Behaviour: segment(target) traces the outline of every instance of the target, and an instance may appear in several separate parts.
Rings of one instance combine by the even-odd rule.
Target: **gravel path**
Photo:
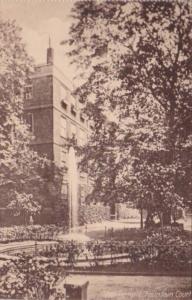
[[[169,277],[135,276],[101,276],[89,275],[70,275],[74,278],[72,279],[89,281],[88,292],[88,300],[141,300],[162,300],[166,299],[171,300],[182,300],[180,299],[188,300],[192,300],[191,287],[191,277]]]

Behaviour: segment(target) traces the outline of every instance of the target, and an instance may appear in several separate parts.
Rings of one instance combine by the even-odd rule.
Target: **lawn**
[[[142,240],[147,237],[147,233],[145,230],[133,228],[114,229],[113,227],[112,227],[105,230],[101,229],[102,230],[93,230],[86,233],[91,239],[102,240],[108,240],[112,239],[122,241],[137,241]]]
[[[88,236],[92,239],[99,240],[109,240],[111,239],[121,241],[140,241],[146,238],[149,234],[145,229],[133,228],[120,228],[110,227],[106,229],[103,229],[105,228],[93,230],[89,230],[86,234]],[[186,230],[185,231],[184,229],[183,234],[186,238],[186,239],[191,240],[192,238],[192,231]]]
[[[153,266],[145,262],[137,262],[133,263],[129,262],[126,262],[122,263],[116,263],[108,265],[103,265],[91,267],[84,268],[82,267],[76,267],[75,270],[81,272],[81,271],[86,272],[84,271],[91,272],[97,272],[100,274],[104,273],[113,274],[120,274],[126,273],[130,275],[133,274],[146,275],[144,274],[150,275],[148,274],[158,275],[162,274],[164,275],[187,276],[191,276],[192,272],[191,265],[186,266],[179,269],[173,270],[175,269],[170,269],[168,265],[167,264],[167,268],[163,268],[160,264]],[[71,270],[71,268],[68,269]]]

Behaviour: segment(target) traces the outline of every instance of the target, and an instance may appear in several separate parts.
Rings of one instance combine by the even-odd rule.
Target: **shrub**
[[[104,220],[109,220],[110,218],[110,208],[107,206],[102,205],[104,204],[99,204],[93,205],[95,204],[92,204],[88,205],[84,205],[80,206],[79,211],[79,221],[80,225],[92,223],[102,222]]]
[[[142,240],[141,246],[143,249],[143,259],[148,262],[152,265],[158,265],[165,269],[176,269],[180,270],[185,268],[190,262],[192,242],[183,239],[179,236],[175,237],[171,235],[167,234],[162,236],[162,235],[157,233],[152,235],[143,241]]]
[[[30,240],[54,240],[57,234],[62,231],[62,232],[66,232],[67,228],[62,227],[54,225],[43,225],[45,226],[37,225],[30,225],[28,226],[20,226],[4,227],[0,228],[0,241],[4,243],[17,241]]]
[[[57,246],[55,246],[55,250],[51,249],[50,248],[48,252],[42,251],[41,255],[45,255],[48,257],[56,256],[60,257],[65,257],[67,261],[70,266],[75,266],[76,262],[81,254],[84,258],[94,258],[95,262],[95,265],[99,265],[99,261],[103,255],[109,255],[113,258],[118,254],[125,254],[132,264],[133,263],[144,262],[149,265],[154,267],[158,266],[162,269],[183,270],[190,264],[190,255],[191,251],[192,243],[191,241],[184,240],[178,236],[176,238],[168,234],[163,236],[159,233],[155,233],[140,241],[133,242],[109,240],[105,241],[90,241],[84,244],[78,243],[74,241],[70,242],[71,241],[62,242]]]
[[[8,261],[4,263],[0,270],[0,298],[4,298],[9,299],[9,298],[20,299],[41,300],[45,299],[47,300],[56,299],[58,300],[65,299],[65,292],[64,288],[60,290],[58,283],[60,279],[66,277],[63,273],[61,274],[59,270],[51,266],[51,264],[47,264],[41,263],[37,260],[29,256],[20,255],[17,260],[13,261],[12,262]]]

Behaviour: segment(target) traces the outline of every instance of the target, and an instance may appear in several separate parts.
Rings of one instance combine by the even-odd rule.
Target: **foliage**
[[[71,27],[68,43],[71,48],[69,54],[73,63],[83,70],[84,75],[82,84],[77,88],[75,94],[80,100],[86,104],[85,111],[88,117],[93,123],[93,133],[88,144],[79,151],[83,155],[82,169],[88,172],[94,183],[92,198],[102,200],[109,203],[132,200],[138,207],[146,207],[151,218],[156,215],[160,218],[161,222],[170,223],[171,210],[178,206],[189,205],[190,194],[192,185],[191,180],[191,137],[192,133],[191,114],[190,88],[191,72],[191,54],[189,50],[191,46],[191,4],[187,2],[176,1],[172,2],[130,2],[120,1],[101,2],[90,0],[85,3],[81,1],[76,2],[73,9],[74,23]]]
[[[110,208],[107,206],[102,205],[104,204],[96,205],[92,204],[90,205],[81,205],[79,209],[79,221],[80,225],[92,223],[102,222],[104,220],[109,220],[110,218]]]
[[[1,95],[0,102],[0,191],[1,195],[0,206],[4,208],[8,208],[15,212],[15,216],[25,214],[25,223],[29,223],[29,217],[41,213],[41,208],[45,206],[45,203],[53,209],[55,205],[59,202],[61,187],[61,171],[43,156],[41,157],[34,151],[30,145],[33,140],[33,136],[29,130],[29,126],[25,122],[25,114],[24,105],[26,86],[30,84],[30,76],[33,71],[33,62],[27,53],[21,37],[21,30],[14,21],[8,21],[0,18],[0,93]]]
[[[166,234],[163,235],[159,232],[151,232],[147,237],[142,240],[134,241],[120,241],[114,240],[98,241],[96,240],[85,243],[81,243],[73,241],[60,242],[59,245],[56,245],[45,251],[43,250],[39,253],[43,256],[51,258],[58,257],[61,261],[63,257],[66,264],[71,267],[75,267],[79,258],[83,259],[96,267],[102,264],[103,258],[107,256],[111,258],[111,264],[115,264],[115,258],[121,255],[133,264],[140,262],[144,262],[148,265],[156,267],[158,266],[163,270],[167,269],[181,271],[190,266],[190,254],[192,243],[177,229],[172,229],[174,230],[167,229]]]
[[[176,238],[169,235],[154,234],[149,237],[140,245],[142,249],[141,253],[145,261],[152,265],[160,265],[164,269],[185,269],[185,267],[189,262],[191,243],[190,241],[182,240],[178,235]]]
[[[20,255],[17,260],[11,262],[9,261],[3,265],[0,271],[0,297],[7,298],[22,299],[48,300],[55,299],[65,299],[65,291],[63,287],[61,289],[58,285],[58,281],[65,278],[65,273],[61,274],[59,270],[53,268],[48,264],[43,264],[34,258],[24,255]]]
[[[40,210],[40,206],[38,203],[34,202],[33,201],[33,195],[31,194],[22,193],[22,194],[15,191],[14,199],[9,203],[8,208],[15,209],[15,213],[20,213],[20,211],[24,211],[23,210],[28,212],[31,214],[35,214]]]
[[[41,226],[39,225],[30,225],[26,226],[22,226],[2,227],[0,229],[0,241],[4,243],[20,241],[33,240],[55,240],[58,234],[62,232],[66,232],[67,228],[62,227],[64,226],[48,225]]]
[[[29,79],[28,75],[32,68],[32,60],[28,55],[22,42],[20,33],[21,29],[13,22],[0,19],[0,41],[1,45],[0,54],[0,92],[1,96],[0,103],[0,159],[0,166],[1,172],[0,176],[1,206],[9,205],[18,212],[21,208],[33,214],[39,210],[40,206],[34,196],[37,194],[37,188],[41,183],[41,179],[37,169],[44,165],[44,159],[39,158],[37,154],[30,150],[29,145],[30,140],[28,128],[23,121],[24,88]],[[30,206],[28,205],[30,201]]]

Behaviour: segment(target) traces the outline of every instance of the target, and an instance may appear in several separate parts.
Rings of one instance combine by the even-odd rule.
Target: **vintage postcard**
[[[0,0],[0,299],[35,300],[159,300],[190,300],[192,296],[191,281],[192,225],[191,221],[192,211],[191,203],[192,187],[192,111],[191,88],[192,2],[185,0],[150,1],[132,0]]]

